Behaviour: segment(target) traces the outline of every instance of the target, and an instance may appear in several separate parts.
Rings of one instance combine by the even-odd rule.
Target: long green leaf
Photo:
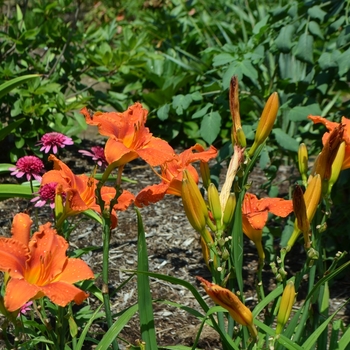
[[[81,350],[85,339],[88,331],[93,322],[97,319],[102,317],[104,315],[98,312],[101,308],[103,304],[101,304],[96,310],[85,326],[80,336],[77,344],[75,348],[75,350]]]
[[[340,310],[342,308],[347,304],[350,300],[349,300],[342,305],[317,328],[308,338],[304,343],[302,346],[302,349],[307,350],[312,349],[317,340],[320,336],[322,332],[326,329],[331,322],[332,320]]]
[[[135,314],[138,310],[138,304],[135,304],[125,311],[123,313],[118,319],[106,333],[95,349],[98,350],[106,350],[108,349],[110,344],[115,340],[118,335],[129,321]]]
[[[338,348],[339,350],[343,350],[348,349],[348,347],[350,343],[350,325],[349,325],[344,333],[342,337],[339,341],[338,344]]]
[[[16,165],[5,163],[1,163],[0,166],[0,173],[5,173],[10,171],[9,168],[13,167]],[[1,130],[0,133],[1,135]],[[1,137],[0,139],[1,141]]]
[[[30,75],[26,75],[15,78],[8,81],[0,85],[0,98],[2,97],[12,90],[26,81],[31,79],[36,78],[42,76],[39,74],[32,74]]]
[[[30,187],[17,184],[0,184],[0,200],[4,200],[10,198],[17,197],[31,199],[29,198],[34,198]],[[34,187],[34,192],[38,191],[38,187]]]
[[[146,344],[146,350],[155,350],[158,348],[157,345],[154,321],[152,302],[152,297],[150,289],[149,277],[144,274],[138,274],[137,277],[138,294],[139,312],[142,339]],[[137,216],[138,222],[138,243],[137,247],[138,253],[138,269],[142,271],[148,271],[148,259],[147,248],[144,229],[142,219],[140,212],[136,209]]]
[[[22,118],[8,125],[4,128],[0,130],[0,141],[1,141],[15,129],[21,124],[24,122],[25,118]]]
[[[288,338],[281,334],[280,334],[278,338],[276,339],[279,343],[285,347],[290,350],[302,350],[305,348],[301,347]],[[258,327],[269,335],[273,337],[275,336],[275,331],[269,327],[267,326],[262,322],[257,319],[255,319],[254,322]]]
[[[208,306],[194,286],[188,282],[171,276],[154,273],[152,272],[144,271],[126,270],[126,272],[130,272],[140,274],[145,274],[149,276],[155,278],[172,283],[173,284],[180,285],[184,287],[190,291],[193,295],[202,308],[206,314],[209,310]],[[232,339],[228,334],[223,332],[220,328],[213,316],[209,315],[210,319],[213,325],[213,327],[220,335],[222,343],[225,349],[230,349],[239,350],[239,349],[232,340]]]

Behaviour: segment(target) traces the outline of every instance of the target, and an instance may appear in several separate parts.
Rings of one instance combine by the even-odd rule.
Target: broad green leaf
[[[0,85],[0,98],[2,97],[18,86],[27,81],[31,79],[40,77],[42,75],[38,74],[33,74],[31,75],[26,75],[15,78],[8,81]]]
[[[192,99],[191,95],[185,95],[181,94],[173,97],[173,101],[172,103],[173,107],[178,115],[182,115],[184,111],[185,110],[189,107],[192,101]]]
[[[164,105],[158,109],[157,113],[157,117],[162,121],[168,119],[169,115],[170,108],[170,104],[166,104]]]
[[[202,95],[199,91],[196,91],[192,93],[191,96],[192,100],[195,101],[199,101],[203,100],[203,96]]]
[[[330,30],[334,32],[334,31],[338,31],[340,27],[341,27],[345,20],[346,19],[345,16],[340,16],[337,20],[331,23],[330,22],[329,28]]]
[[[142,339],[146,344],[146,350],[157,350],[157,345],[153,312],[151,289],[148,276],[144,274],[137,274],[137,280],[138,296],[139,312],[141,331]],[[138,261],[138,270],[148,272],[148,257],[146,239],[142,219],[140,212],[136,209],[138,224],[138,239],[137,243]]]
[[[309,31],[315,36],[319,37],[320,39],[324,39],[324,37],[320,28],[320,27],[317,22],[313,21],[310,21],[309,26]]]
[[[314,6],[310,8],[309,8],[307,12],[311,18],[318,19],[322,22],[323,22],[324,18],[325,17],[327,13],[321,9],[321,7],[317,5]]]
[[[311,115],[321,115],[322,112],[319,105],[316,103],[306,106],[297,106],[292,108],[289,112],[287,116],[287,118],[291,121],[297,122],[300,121],[306,121],[308,116]]]
[[[350,24],[347,24],[340,29],[342,29],[338,37],[337,42],[337,47],[340,48],[347,45],[349,43],[350,39]]]
[[[206,105],[192,115],[192,119],[195,119],[203,117],[206,113],[207,114],[209,108],[213,106],[213,104],[211,103],[207,103]]]
[[[277,143],[283,148],[290,151],[297,152],[298,152],[299,146],[299,142],[294,138],[290,136],[281,129],[280,128],[276,128],[272,130],[272,132],[275,136]]]
[[[262,170],[264,170],[271,162],[268,151],[267,152],[266,146],[262,151],[260,155],[259,165]]]
[[[347,74],[350,68],[350,48],[349,48],[341,54],[337,59],[336,61],[337,61],[339,68],[338,75],[341,77],[346,74]],[[350,32],[350,28],[349,26],[349,30]]]
[[[215,56],[214,55],[213,62],[213,66],[215,67],[223,65],[230,63],[232,63],[235,59],[236,58],[232,55],[228,53],[222,53]]]
[[[293,25],[289,24],[281,28],[281,30],[275,41],[276,46],[279,51],[286,53],[290,52],[291,49],[293,45],[292,38],[295,31],[295,27]]]
[[[333,68],[338,66],[337,62],[334,60],[334,56],[333,53],[327,52],[323,52],[319,58],[318,62],[322,70],[326,70],[330,68]]]
[[[313,62],[313,43],[314,41],[313,36],[305,33],[303,33],[300,37],[297,44],[296,49],[295,55],[299,60],[312,64]]]
[[[200,133],[202,137],[208,144],[212,144],[215,139],[219,135],[221,126],[221,118],[220,114],[216,111],[205,115],[202,120],[200,129]]]

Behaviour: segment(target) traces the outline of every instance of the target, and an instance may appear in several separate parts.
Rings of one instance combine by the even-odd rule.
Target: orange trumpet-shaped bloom
[[[83,174],[81,175],[75,175],[68,166],[53,155],[50,155],[48,159],[54,162],[54,170],[49,171],[43,175],[41,186],[54,182],[58,184],[58,188],[56,191],[66,193],[65,215],[70,216],[75,215],[88,209],[92,209],[100,213],[100,208],[97,202],[95,193],[97,184],[97,180],[94,179]],[[125,191],[118,197],[118,203],[114,206],[113,210],[125,210],[134,200],[134,195],[127,191]],[[107,206],[111,200],[115,196],[116,190],[111,187],[103,186],[101,189],[101,196]],[[116,213],[112,211],[112,227],[115,227],[117,223]]]
[[[159,138],[152,136],[145,124],[148,112],[144,109],[140,103],[136,103],[123,113],[113,112],[104,113],[98,112],[91,116],[87,109],[83,108],[80,112],[85,116],[86,124],[98,126],[99,133],[109,138],[105,146],[105,155],[106,159],[109,164],[113,163],[115,167],[121,166],[139,157],[140,157],[152,166],[157,166],[173,158],[174,151],[170,145],[165,141]]]
[[[254,194],[246,193],[244,199],[242,207],[242,221],[243,231],[249,239],[251,239],[255,244],[257,248],[260,260],[264,260],[264,253],[262,245],[262,231],[268,219],[268,213],[270,212],[278,216],[285,217],[293,211],[293,205],[292,200],[285,200],[281,198],[263,198],[259,200]]]
[[[8,273],[10,278],[6,286],[4,299],[5,307],[11,312],[20,309],[28,300],[40,298],[46,296],[54,303],[60,306],[65,306],[73,300],[78,304],[82,303],[89,295],[84,292],[72,284],[82,280],[94,278],[94,274],[85,262],[80,259],[67,258],[66,253],[69,244],[52,228],[50,223],[40,226],[39,231],[35,233],[30,240],[30,226],[32,222],[28,215],[24,214],[19,214],[15,216],[12,228],[12,238],[0,237],[0,270]]]
[[[329,132],[324,133],[322,140],[323,145],[325,145],[331,134],[331,132],[341,124],[343,125],[344,129],[343,136],[342,134],[342,139],[344,140],[346,145],[345,150],[345,154],[342,167],[342,170],[349,168],[350,168],[350,119],[348,119],[342,116],[341,123],[332,122],[320,116],[314,116],[310,115],[309,114],[308,119],[312,120],[314,124],[322,123],[328,130]]]
[[[162,180],[160,184],[148,186],[141,191],[136,197],[135,204],[140,207],[158,202],[163,198],[165,194],[171,194],[181,197],[183,173],[184,170],[187,169],[197,184],[199,180],[198,171],[190,164],[196,161],[208,162],[210,160],[216,157],[218,152],[215,147],[211,146],[207,151],[200,144],[196,144],[178,155],[175,155],[171,161],[164,163],[160,166],[161,170],[161,174],[160,176]]]

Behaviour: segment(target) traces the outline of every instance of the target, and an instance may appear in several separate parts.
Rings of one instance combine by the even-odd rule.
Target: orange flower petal
[[[119,166],[127,163],[137,158],[138,157],[138,153],[132,149],[127,148],[123,143],[117,140],[111,138],[107,140],[105,147],[105,155],[106,159],[109,164],[117,162],[116,166]]]
[[[22,279],[11,278],[7,284],[4,299],[5,306],[8,311],[12,312],[19,309],[21,307],[28,301],[36,296],[40,289],[39,287],[35,285],[29,284],[26,280]]]
[[[314,124],[318,124],[320,123],[324,125],[329,131],[331,131],[340,124],[338,123],[329,121],[329,120],[323,117],[319,116],[314,116],[310,115],[309,114],[308,119],[312,120]]]
[[[262,230],[263,228],[266,224],[268,217],[268,210],[260,212],[252,213],[247,214],[246,216],[251,226],[254,230]]]
[[[15,278],[15,277],[19,278],[23,277],[23,275],[25,268],[26,262],[29,257],[29,253],[28,248],[24,244],[17,240],[8,238],[0,237],[0,270],[5,272],[9,272],[10,276]]]
[[[262,239],[262,229],[254,229],[250,223],[246,215],[243,215],[242,218],[242,228],[244,233],[248,238],[254,242],[257,242]]]
[[[135,203],[136,206],[141,207],[149,205],[151,203],[155,203],[163,199],[169,187],[169,183],[163,183],[155,185],[149,186],[148,186],[139,192],[140,193],[136,196]]]
[[[281,198],[261,198],[258,204],[258,209],[261,210],[267,210],[277,216],[285,217],[290,214],[293,210],[293,205],[292,200],[285,200]]]
[[[60,306],[64,307],[70,302],[74,300],[76,304],[81,304],[88,296],[88,294],[73,285],[67,283],[61,282],[56,282],[40,287],[41,291],[48,297],[49,297],[51,301]]]
[[[199,144],[197,144],[182,152],[179,156],[180,158],[184,164],[188,164],[197,161],[201,160],[199,161],[207,162],[212,159],[216,158],[216,157],[218,153],[217,149],[213,146],[211,145],[209,149],[205,150],[203,146]],[[197,152],[192,152],[195,151]]]
[[[22,243],[27,246],[30,238],[30,232],[31,226],[33,222],[32,221],[28,215],[24,213],[15,214],[12,224],[11,232],[14,239],[21,242]]]
[[[61,272],[63,268],[66,261],[66,252],[68,248],[68,244],[63,237],[59,236],[55,230],[51,228],[51,223],[48,223],[39,227],[39,231],[34,234],[29,244],[29,248],[31,253],[31,258],[28,264],[28,269],[36,269],[40,267],[43,263],[44,259],[50,259],[46,266],[45,276],[47,280],[52,279]]]
[[[120,211],[125,211],[135,200],[135,195],[130,192],[126,190],[124,190],[120,196],[119,196],[117,204],[113,207],[115,210]]]
[[[79,259],[69,258],[67,261],[66,266],[65,264],[64,269],[55,280],[55,282],[63,282],[71,284],[84,280],[94,278],[94,274],[90,268],[84,261]]]
[[[345,150],[345,154],[342,166],[342,170],[350,168],[350,145],[346,145]]]
[[[175,153],[171,146],[165,141],[159,138],[152,137],[145,147],[137,149],[138,155],[149,164],[152,166],[157,166],[164,163],[169,161],[173,158]]]

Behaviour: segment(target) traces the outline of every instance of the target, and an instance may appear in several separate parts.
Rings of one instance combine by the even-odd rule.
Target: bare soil
[[[180,198],[165,196],[164,200],[141,209],[147,240],[150,271],[172,276],[188,281],[204,294],[195,277],[200,276],[210,280],[211,276],[204,263],[199,242],[199,237],[187,221]],[[202,311],[192,294],[185,288],[151,278],[151,289],[154,302],[154,313],[157,337],[159,346],[174,345],[192,345],[199,329],[200,322],[184,310],[165,304],[161,301],[170,301]],[[135,277],[119,291],[114,293],[120,284],[128,278],[128,270],[137,270],[137,224],[135,211],[130,207],[127,211],[118,213],[118,226],[112,233],[110,255],[110,283],[112,311],[116,313],[137,302],[137,287]],[[102,236],[101,227],[92,220],[82,217],[72,233],[70,242],[72,249],[94,246],[102,247]],[[245,239],[244,275],[245,281],[245,295],[248,305],[253,307],[257,300],[255,289],[255,273],[257,266],[257,255],[254,246]],[[124,175],[133,180],[137,180],[137,184],[125,183],[127,189],[136,194],[147,185],[159,182],[158,178],[148,166],[138,160],[126,166]],[[11,220],[16,213],[24,211],[34,214],[34,207],[28,200],[16,199],[9,199],[0,203],[0,235],[10,236]],[[68,147],[60,158],[70,166],[76,174],[90,172],[93,164],[77,152],[77,147]],[[350,287],[348,278],[338,282],[331,290],[332,308],[336,309],[345,300],[350,297]],[[199,349],[221,349],[218,333],[206,326],[200,335]],[[134,345],[140,337],[138,316],[136,315],[123,330],[120,336]],[[297,271],[304,258],[304,252],[300,246],[296,246],[287,262],[290,275]],[[100,273],[102,269],[102,248],[83,256],[95,273]],[[264,283],[266,292],[273,290],[275,286],[274,278],[269,266],[265,266]],[[290,174],[290,169],[282,169],[283,171],[279,179],[281,193],[287,193],[289,184],[287,180]],[[99,138],[91,143],[89,133],[78,149],[87,149],[102,142]],[[260,185],[265,181],[260,171],[252,177],[255,190],[261,192]],[[51,220],[50,209],[39,210],[39,222],[44,223]],[[7,183],[16,181],[7,176],[0,178],[0,182]],[[349,315],[349,309],[344,309],[339,315],[346,320]],[[95,328],[97,338],[100,331],[105,330],[105,325],[101,324],[101,329]],[[97,301],[90,297],[89,301],[93,306]],[[97,286],[101,287],[101,281],[98,277],[96,281]],[[121,349],[128,348],[126,344]]]

